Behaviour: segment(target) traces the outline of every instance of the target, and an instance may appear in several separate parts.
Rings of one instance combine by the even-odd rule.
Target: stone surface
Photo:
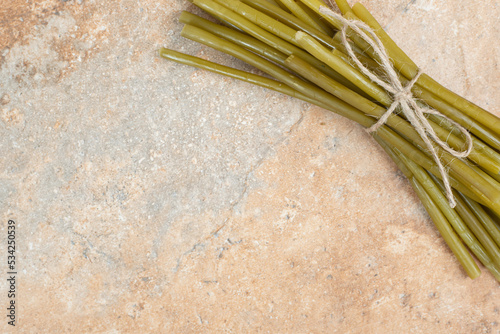
[[[267,90],[159,59],[156,49],[165,46],[253,72],[250,67],[210,49],[182,39],[177,18],[184,9],[196,10],[187,0],[149,1],[13,1],[0,8],[0,225],[2,249],[6,248],[7,220],[17,221],[18,269],[18,330],[27,333],[219,333],[444,333],[499,333],[499,286],[487,272],[474,281],[469,280],[444,243],[402,174],[359,126],[319,108]],[[459,3],[452,0],[368,0],[363,2],[405,51],[427,72],[452,89],[500,116],[500,27],[500,3],[495,0]],[[1,306],[6,308],[6,279],[0,279]],[[3,319],[0,323],[1,332],[14,332]],[[2,273],[6,273],[6,260],[2,260]]]

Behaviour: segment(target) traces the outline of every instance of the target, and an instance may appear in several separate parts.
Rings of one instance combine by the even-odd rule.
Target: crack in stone
[[[397,14],[403,13],[407,13],[409,10],[411,5],[415,3],[417,1],[415,0],[410,0],[404,5],[403,5],[401,10],[400,12],[398,11],[395,16],[391,18],[387,24],[383,26],[383,29],[386,31],[392,24],[395,19],[400,15]],[[401,8],[401,7],[397,6],[400,8]]]
[[[231,212],[234,212],[234,208],[243,200],[248,191],[248,180],[251,175],[261,166],[268,157],[267,151],[268,152],[281,145],[285,140],[289,138],[292,133],[294,133],[303,121],[306,116],[302,112],[299,118],[289,129],[286,133],[287,135],[278,140],[267,149],[263,157],[258,160],[250,170],[245,177],[244,182],[243,181],[244,186],[243,190],[238,198],[229,208]]]
[[[415,0],[410,0],[404,7],[402,11],[402,12],[406,13],[409,9],[410,5],[414,4],[417,1]]]
[[[176,262],[176,265],[172,270],[175,274],[181,266],[183,258],[194,252],[200,246],[204,246],[207,241],[211,238],[213,237],[217,238],[218,237],[218,233],[225,227],[229,219],[230,218],[226,218],[226,219],[222,224],[222,225],[217,228],[207,236],[203,238],[202,239],[202,240],[195,243],[189,250],[185,252],[178,258]]]
[[[246,175],[243,182],[243,189],[238,197],[229,207],[230,215],[234,215],[235,207],[244,199],[248,192],[248,181],[250,177],[264,162],[268,157],[267,152],[280,145],[293,133],[294,133],[303,121],[305,117],[304,113],[301,113],[299,119],[293,124],[282,138],[271,144],[262,157],[251,167],[249,172]],[[226,218],[222,225],[201,240],[197,242],[187,251],[182,254],[176,261],[176,266],[172,270],[172,272],[177,273],[181,265],[184,258],[195,251],[197,247],[204,245],[211,237],[217,237],[219,232],[227,225],[229,218]],[[230,239],[225,240],[231,245],[241,243],[242,239],[233,243]],[[218,257],[220,258],[223,251],[227,249],[226,247],[220,247],[217,249],[222,249]]]
[[[92,260],[88,254],[87,256],[87,251],[90,250],[94,251],[97,254],[101,256],[107,260],[108,264],[110,263],[114,263],[116,262],[114,258],[110,255],[100,250],[94,246],[87,236],[73,230],[71,232],[75,235],[79,236],[81,238],[90,246],[83,250],[83,251],[82,255],[92,263]]]

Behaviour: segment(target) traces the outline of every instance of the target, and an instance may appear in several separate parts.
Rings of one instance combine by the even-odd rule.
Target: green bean
[[[272,34],[298,47],[298,45],[295,39],[296,30],[295,30],[263,13],[249,6],[238,0],[214,0],[214,1],[238,14]]]
[[[297,41],[302,47],[353,83],[358,87],[375,99],[387,107],[392,103],[392,99],[388,96],[386,92],[366,78],[363,74],[341,58],[327,50],[310,36],[302,32],[298,32],[296,37]],[[470,154],[469,158],[475,162],[480,164],[489,171],[495,174],[500,173],[500,166],[486,156],[475,151]],[[456,149],[463,149],[464,142],[455,136],[450,136],[449,141],[452,147]],[[435,125],[434,130],[441,134],[441,140],[444,134],[441,128]],[[374,116],[380,117],[383,113]],[[359,99],[359,97],[355,97],[353,100]],[[420,95],[424,95],[423,91]],[[439,101],[435,100],[436,104]]]
[[[298,18],[309,25],[326,34],[326,33],[319,24],[306,13],[301,7],[297,5],[294,0],[280,0],[282,4],[286,6],[289,10],[292,13]]]
[[[500,119],[443,87],[427,75],[423,73],[417,82],[417,84],[429,91],[431,91],[449,104],[462,112],[469,117],[479,122],[485,127],[493,130],[495,134],[500,134]],[[389,55],[393,61],[396,68],[399,71],[409,80],[415,77],[418,72],[418,68],[411,60],[389,37],[378,23],[361,4],[357,3],[352,9],[354,13],[347,11],[344,16],[348,19],[361,19],[367,24],[372,27],[384,44]],[[356,36],[348,28],[348,36],[362,49],[369,53],[372,58],[377,60],[378,56],[372,52],[366,42]],[[319,0],[300,0],[318,13],[320,13],[319,9],[322,5]],[[343,25],[337,20],[325,15],[322,15],[340,30]]]
[[[234,44],[219,38],[198,28],[192,26],[186,25],[181,34],[186,37],[234,56],[260,69],[296,90],[328,107],[327,109],[331,110],[360,124],[366,127],[371,127],[374,123],[374,119],[366,116],[355,108],[329,94],[315,86],[305,82],[296,77],[277,66],[253,54]],[[380,136],[385,140],[398,147],[406,153],[418,160],[435,173],[439,173],[434,165],[426,156],[409,144],[386,126],[382,126],[378,131]],[[452,182],[458,189],[476,199],[476,195],[468,189],[460,185],[460,180],[456,181],[452,177]],[[482,202],[486,201],[485,196],[479,196],[478,201]]]
[[[265,72],[298,91],[335,108],[338,113],[359,123],[366,126],[371,126],[374,120],[366,116],[356,109],[329,94],[317,87],[300,79],[278,66],[232,43],[217,37],[216,36],[194,26],[186,25],[182,31],[182,36],[206,45],[240,59]]]
[[[286,85],[278,81],[261,76],[236,69],[215,63],[196,57],[188,55],[172,50],[164,48],[160,48],[160,56],[166,59],[171,60],[186,65],[192,66],[246,82],[279,92],[281,93],[313,103],[319,103],[310,99],[306,96],[300,93]]]
[[[254,38],[250,36],[219,25],[193,14],[188,12],[183,12],[178,20],[185,24],[195,26],[225,39],[254,52],[258,53],[264,57],[269,59],[283,66],[287,57],[287,56],[281,52]]]
[[[500,134],[500,119],[474,104],[447,89],[424,73],[417,82],[417,84],[434,93],[440,98],[459,110],[469,117],[477,121],[487,128],[493,130],[496,134]],[[357,17],[370,26],[374,30],[385,46],[389,55],[393,61],[395,66],[404,76],[410,80],[416,76],[419,70],[415,63],[404,53],[383,29],[377,21],[362,4],[358,3],[351,7]]]
[[[468,243],[470,237],[476,243],[480,245],[482,249],[486,252],[491,260],[497,267],[500,266],[500,250],[495,242],[474,215],[467,205],[459,195],[458,192],[453,192],[457,202],[456,211],[450,212],[447,216],[450,222],[454,222],[456,224],[460,224],[462,227],[457,227],[465,229],[469,233],[473,233],[473,236],[461,236],[470,249],[474,251]],[[434,177],[434,181],[441,190],[444,191],[444,185]],[[460,216],[452,216],[457,214],[457,211]],[[447,206],[443,203],[443,209]],[[457,229],[457,233],[461,233]],[[466,225],[461,225],[465,222]]]
[[[464,240],[468,247],[476,253],[475,250],[481,249],[482,247],[476,237],[472,233],[461,218],[456,211],[451,208],[446,197],[425,170],[403,155],[400,155],[399,157],[417,180],[424,188],[436,205],[446,217],[460,237]],[[494,259],[500,261],[500,252],[496,249],[492,255],[494,255]]]
[[[335,96],[367,114],[379,118],[387,111],[384,108],[362,97],[346,88],[313,68],[308,64],[302,60],[297,58],[292,55],[286,61],[287,66],[304,77]],[[401,134],[403,134],[422,147],[426,147],[423,141],[412,125],[398,116],[393,114],[388,119],[386,124],[397,130]],[[469,157],[474,161],[491,170],[495,173],[499,171],[498,166],[486,156],[474,150]],[[457,137],[448,133],[444,130],[432,122],[430,122],[433,127],[442,140],[448,139],[452,146],[459,148],[464,142]]]
[[[302,2],[298,1],[296,1],[297,5],[303,9],[307,14],[317,22],[317,24],[321,26],[323,31],[325,31],[325,32],[328,36],[333,37],[336,32],[336,30],[327,23],[323,18],[318,15],[308,7],[303,4]]]
[[[403,155],[394,153],[389,146],[376,135],[373,136],[377,141],[397,164],[401,171],[410,179],[414,177],[418,180],[430,197],[445,216],[462,239],[481,262],[494,276],[500,282],[500,272],[498,268],[498,264],[494,261],[487,251],[479,241],[472,233],[464,222],[468,222],[475,219],[474,215],[469,212],[464,212],[472,214],[464,217],[464,221],[457,214],[454,210],[450,208],[446,199],[442,192],[443,188],[442,184],[434,176],[434,182],[438,182],[441,192],[428,176],[424,170],[414,164],[413,162]],[[462,217],[463,203],[458,200],[457,207]]]
[[[500,246],[500,231],[498,227],[488,213],[478,204],[469,198],[461,194],[461,197],[468,206],[472,211],[495,242],[499,248]]]
[[[413,173],[408,177],[413,188],[419,197],[426,210],[443,238],[458,260],[470,278],[474,279],[480,276],[480,270],[470,254],[462,243],[459,237],[450,225],[450,223],[446,217],[435,203],[427,191],[427,190],[417,179]],[[413,172],[410,168],[408,164],[405,163],[408,171]],[[411,164],[412,164],[411,160],[407,159],[405,160]],[[404,155],[397,156],[401,159],[405,156]]]
[[[341,12],[344,15],[348,13],[353,13],[352,9],[351,8],[347,2],[346,0],[335,0],[335,1]]]
[[[296,37],[297,41],[302,47],[353,83],[359,88],[372,97],[386,106],[390,105],[393,102],[386,92],[366,78],[363,74],[341,58],[327,50],[310,36],[302,32],[298,32]],[[500,170],[500,165],[498,165],[482,154],[475,151],[469,157],[474,161],[479,163],[493,173],[499,174]],[[450,138],[450,144],[456,149],[463,149],[463,142],[456,137]],[[441,128],[436,125],[432,127],[443,136],[443,132]],[[380,117],[384,113],[381,113],[374,116]],[[356,101],[360,97],[356,97],[352,100]]]
[[[186,55],[167,49],[162,49],[161,52],[162,57],[193,66],[209,70],[221,74],[249,82],[293,96],[314,104],[339,114],[361,124],[366,127],[370,127],[374,123],[374,119],[366,116],[357,110],[334,98],[325,92],[293,76],[289,77],[285,72],[278,67],[270,63],[261,68],[261,65],[256,66],[264,70],[268,70],[270,75],[278,76],[282,79],[301,89],[305,94],[300,93],[288,86],[273,80],[262,77],[216,64],[194,57]],[[378,134],[383,139],[403,152],[425,168],[432,171],[435,175],[440,176],[435,163],[424,154],[387,127],[384,126],[379,129]],[[186,26],[183,33],[189,35],[193,34],[198,41],[224,51],[224,48],[213,45],[206,40],[208,38],[200,31],[188,32],[195,27]],[[457,180],[451,176],[450,181],[455,188],[473,198],[477,201],[481,201]],[[247,57],[253,55],[247,52],[245,56],[240,55],[240,59],[248,61]],[[263,59],[259,59],[254,55],[254,61],[265,63]],[[227,44],[225,48],[236,49],[234,45]],[[240,52],[234,53],[235,57],[240,53],[245,54],[245,50],[241,49]],[[214,38],[207,37],[213,41]]]
[[[353,85],[347,80],[324,64],[310,55],[306,52],[292,44],[272,34],[240,15],[234,12],[230,9],[220,5],[212,0],[193,0],[193,3],[202,9],[215,16],[229,22],[261,41],[275,48],[279,51],[287,55],[296,54],[314,66],[327,74],[333,78],[349,87],[353,87]]]
[[[282,4],[280,0],[274,0],[274,1],[280,9],[287,13],[291,15],[291,14],[287,7]]]
[[[263,0],[269,3],[274,6],[279,7],[279,4],[274,0]]]
[[[335,49],[332,52],[347,62],[348,60],[347,51],[343,44],[333,40],[332,38],[315,29],[310,27],[291,15],[282,11],[278,8],[273,8],[263,0],[241,0],[241,2],[268,15],[270,18],[274,18],[286,24],[297,31],[304,31],[316,39],[326,47]],[[236,9],[240,14],[247,13],[248,17],[253,19],[252,21],[268,31],[273,32],[276,25],[276,23],[270,20],[262,21],[257,20],[258,16],[255,11],[249,11],[248,8],[244,9],[240,4],[238,7],[237,2],[230,2],[231,6],[228,5],[219,0],[215,0],[230,8]],[[363,63],[367,63],[373,66],[376,64],[372,59],[365,56],[362,52],[358,51],[357,55]],[[291,43],[296,43],[294,36],[291,35],[292,30],[286,30],[283,38]],[[349,81],[343,80],[343,84],[348,86],[353,89],[352,85]],[[267,22],[267,24],[261,23],[263,22]]]
[[[392,96],[365,76],[351,58],[337,33],[333,38],[328,36],[332,31],[326,22],[337,30],[342,29],[342,22],[320,12],[325,1],[317,0],[188,0],[232,28],[224,27],[186,12],[181,15],[180,21],[187,24],[180,35],[233,56],[267,73],[272,79],[221,65],[166,49],[161,49],[160,54],[163,58],[204,69],[264,87],[314,104],[348,118],[367,128],[374,125],[393,103]],[[456,150],[463,150],[466,144],[464,136],[450,119],[469,129],[472,135],[473,149],[467,159],[459,160],[438,145],[432,144],[440,159],[435,161],[423,139],[398,108],[373,135],[406,175],[448,245],[472,279],[481,273],[460,238],[500,282],[500,230],[490,215],[500,217],[500,120],[464,99],[456,97],[424,74],[411,89],[419,105],[424,108],[428,105],[444,115],[427,114],[429,123],[439,138]],[[406,86],[418,69],[408,56],[395,44],[363,6],[357,4],[351,9],[346,0],[335,0],[346,19],[363,21],[372,27],[380,37],[393,61],[395,69],[401,72],[401,83]],[[384,72],[378,61],[379,57],[366,42],[351,29],[346,28],[349,42],[360,61],[373,72],[383,76]],[[440,179],[444,177],[438,166],[440,160],[448,168],[447,175],[457,201],[456,212],[447,202]],[[493,212],[488,214],[482,206]]]
[[[327,103],[322,103],[316,99],[312,99],[308,96],[298,92],[287,86],[274,80],[230,68],[203,60],[195,57],[184,55],[174,51],[166,49],[161,49],[161,56],[181,63],[209,70],[221,74],[256,84],[257,85],[278,91],[285,94],[319,105],[326,109],[337,111],[337,109],[332,107],[332,102],[331,98]],[[424,156],[420,156],[420,159],[413,156],[413,159],[426,161],[423,165],[429,169],[433,169],[436,174],[436,168],[432,166],[432,162]],[[364,118],[364,123],[369,126],[370,119]],[[298,78],[296,78],[296,83],[304,85],[306,82],[300,83]],[[459,188],[457,181],[453,182],[455,188]],[[360,121],[355,116],[353,120]],[[352,118],[344,113],[343,115],[347,117]],[[466,192],[468,191],[461,188],[461,190]],[[401,145],[400,143],[395,145]]]
[[[444,161],[450,165],[451,169],[450,174],[459,179],[464,181],[463,184],[480,199],[481,203],[487,203],[489,207],[500,212],[500,206],[498,202],[499,191],[486,179],[475,171],[459,160],[455,159],[449,154],[445,152],[441,152]],[[288,65],[299,73],[331,93],[354,104],[358,108],[365,112],[378,117],[377,113],[381,112],[374,103],[370,106],[369,101],[356,98],[354,94],[350,93],[332,80],[320,73],[315,72],[313,68],[309,67],[302,61],[291,56],[287,60]],[[397,116],[393,115],[388,119],[387,124],[398,129],[421,147],[425,147],[425,145],[420,137],[410,125]],[[299,66],[294,66],[295,62]]]
[[[304,32],[297,32],[295,38],[299,45],[324,63],[328,65],[334,70],[339,73],[367,94],[376,100],[381,102],[385,105],[389,105],[393,102],[388,94],[381,88],[364,76],[365,75],[335,54],[329,51],[312,37]]]
[[[283,10],[269,4],[264,0],[240,0],[244,3],[279,21],[289,26],[297,31],[304,31],[308,33],[316,38],[327,47],[336,48],[340,46],[340,43],[334,42],[333,39],[333,32],[327,34],[308,25],[303,22],[294,16]]]
[[[338,30],[342,30],[343,26],[342,22],[339,20],[330,16],[321,13],[320,8],[325,6],[325,4],[319,0],[300,0],[300,1],[322,17],[334,27]],[[356,44],[359,49],[356,51],[361,52],[367,52],[374,60],[378,61],[379,59],[377,55],[373,51],[370,45],[349,28],[346,31],[348,37]],[[347,19],[356,19],[355,15],[348,11],[345,15]],[[340,35],[338,32],[334,38],[334,39],[341,43]]]

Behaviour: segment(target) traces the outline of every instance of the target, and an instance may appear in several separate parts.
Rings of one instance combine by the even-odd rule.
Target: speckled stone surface
[[[23,1],[4,1],[0,9],[0,251],[0,308],[6,309],[6,224],[9,219],[17,221],[18,269],[18,322],[15,330],[0,320],[0,332],[52,333],[500,333],[499,285],[488,272],[472,282],[465,274],[444,243],[402,174],[361,127],[319,108],[267,90],[159,59],[156,49],[165,46],[242,69],[252,70],[241,62],[181,38],[178,17],[183,9],[197,10],[186,0],[142,1]],[[426,71],[445,85],[500,116],[500,1],[493,0],[460,2],[455,0],[367,0],[363,2],[404,50]]]

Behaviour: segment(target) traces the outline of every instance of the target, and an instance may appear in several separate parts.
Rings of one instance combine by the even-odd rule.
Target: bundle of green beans
[[[274,90],[311,103],[346,117],[368,128],[374,125],[393,103],[394,97],[363,74],[347,51],[339,32],[343,27],[340,21],[324,13],[325,3],[321,0],[189,0],[215,18],[221,25],[187,12],[180,14],[180,21],[185,24],[182,36],[234,56],[270,75],[273,79],[253,74],[163,48],[159,52],[163,58],[204,69]],[[470,278],[479,277],[480,270],[469,251],[500,281],[500,232],[497,222],[500,216],[500,119],[443,87],[426,74],[421,74],[412,89],[414,97],[441,114],[427,115],[429,123],[439,138],[456,150],[466,149],[466,138],[450,120],[466,128],[472,136],[472,150],[467,158],[458,159],[437,145],[435,149],[446,166],[456,205],[450,205],[443,184],[443,176],[421,137],[403,114],[392,114],[382,126],[372,135],[407,177],[442,236]],[[361,21],[369,26],[382,42],[404,85],[412,80],[420,71],[413,61],[398,47],[366,9],[359,2],[351,8],[345,0],[335,0],[344,18]],[[363,65],[375,72],[382,72],[379,57],[367,43],[351,29],[347,31],[349,45]]]

